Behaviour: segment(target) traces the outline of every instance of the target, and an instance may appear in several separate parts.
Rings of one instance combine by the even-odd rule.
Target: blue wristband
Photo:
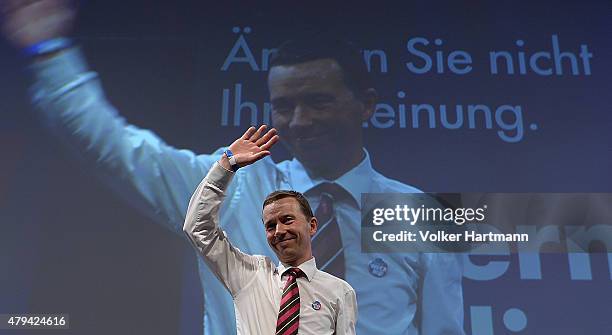
[[[224,153],[227,157],[229,161],[230,165],[231,168],[233,172],[236,172],[240,167],[235,160],[235,158],[231,150],[228,149],[224,151]]]
[[[73,45],[73,41],[69,38],[63,37],[59,37],[42,41],[24,48],[23,51],[24,54],[29,57],[33,57],[55,52],[69,48]]]

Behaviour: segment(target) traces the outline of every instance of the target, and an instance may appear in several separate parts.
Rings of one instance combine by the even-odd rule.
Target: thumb
[[[257,153],[256,153],[253,158],[254,158],[254,161],[257,161],[265,157],[266,156],[270,155],[270,152],[268,151],[261,151]]]

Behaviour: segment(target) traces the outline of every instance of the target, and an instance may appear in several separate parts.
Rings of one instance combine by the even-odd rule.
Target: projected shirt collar
[[[322,178],[311,178],[306,171],[305,167],[295,158],[291,161],[288,170],[292,172],[289,177],[294,190],[305,193],[314,188],[318,185],[325,182],[332,182],[339,185],[350,193],[355,202],[356,207],[360,209],[361,203],[361,194],[370,192],[370,185],[371,181],[376,174],[372,167],[368,151],[364,148],[364,157],[360,163],[335,180],[329,180]]]

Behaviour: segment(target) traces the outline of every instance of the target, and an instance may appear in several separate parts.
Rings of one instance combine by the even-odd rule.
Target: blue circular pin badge
[[[369,270],[370,274],[376,277],[381,277],[385,276],[388,270],[388,267],[385,261],[380,258],[375,258],[374,260],[370,261],[369,266]]]
[[[321,303],[318,301],[314,301],[312,304],[312,308],[315,310],[320,310],[321,308]]]

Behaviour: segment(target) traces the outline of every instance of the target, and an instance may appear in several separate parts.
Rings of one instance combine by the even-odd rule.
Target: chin
[[[327,165],[331,165],[336,164],[333,152],[329,150],[329,147],[321,148],[323,147],[319,147],[308,150],[299,150],[294,152],[297,159],[304,165],[308,168],[312,170],[317,170],[326,169]]]
[[[297,259],[297,256],[294,250],[290,250],[285,249],[285,250],[280,251],[277,253],[278,259],[285,263],[288,263]]]

